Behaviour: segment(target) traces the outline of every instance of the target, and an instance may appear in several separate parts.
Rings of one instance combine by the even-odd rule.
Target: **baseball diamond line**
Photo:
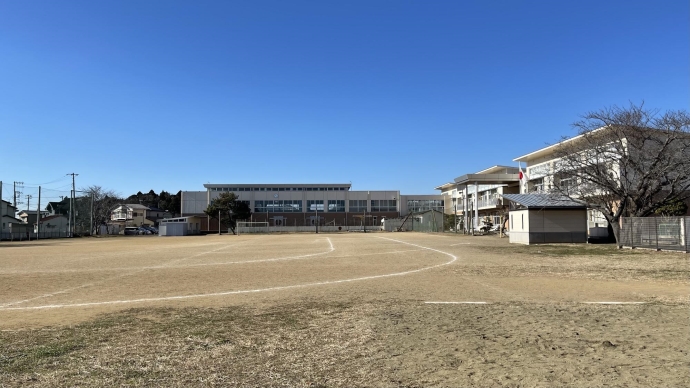
[[[12,307],[0,306],[0,311],[7,310],[37,310],[76,307],[83,307],[150,302],[191,299],[205,297],[209,297],[268,292],[318,286],[340,284],[361,281],[387,278],[392,277],[403,276],[433,269],[449,265],[458,260],[457,256],[447,252],[424,246],[390,238],[376,236],[375,238],[388,240],[443,254],[451,258],[449,261],[435,265],[407,271],[385,274],[338,280],[316,282],[303,284],[271,287],[258,289],[230,291],[200,294],[162,297],[144,298],[125,300],[118,300],[110,301],[47,305],[27,307]],[[332,242],[328,239],[332,248]]]

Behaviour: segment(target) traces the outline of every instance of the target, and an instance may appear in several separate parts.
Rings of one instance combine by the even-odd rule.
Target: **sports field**
[[[609,246],[563,245],[517,246],[495,236],[478,237],[418,233],[316,234],[168,237],[142,236],[0,243],[0,386],[442,386],[690,386],[690,311],[689,254],[622,250]]]

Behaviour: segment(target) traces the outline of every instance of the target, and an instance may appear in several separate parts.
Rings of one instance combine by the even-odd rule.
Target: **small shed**
[[[509,224],[509,243],[529,244],[552,243],[587,243],[587,209],[585,205],[566,197],[552,194],[502,194],[503,198],[510,201]]]
[[[159,236],[182,236],[200,234],[200,225],[201,221],[199,217],[193,216],[189,216],[187,217],[179,217],[163,219],[159,221]]]

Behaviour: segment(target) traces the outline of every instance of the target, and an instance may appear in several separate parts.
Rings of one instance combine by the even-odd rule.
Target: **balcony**
[[[478,209],[495,208],[503,206],[503,201],[501,198],[497,197],[491,197],[489,198],[480,198],[478,201]]]

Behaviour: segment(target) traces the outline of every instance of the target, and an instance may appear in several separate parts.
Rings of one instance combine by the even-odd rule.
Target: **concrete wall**
[[[547,243],[587,243],[587,213],[586,209],[551,209],[531,210],[523,210],[511,211],[509,215],[510,220],[510,243],[530,244]]]

